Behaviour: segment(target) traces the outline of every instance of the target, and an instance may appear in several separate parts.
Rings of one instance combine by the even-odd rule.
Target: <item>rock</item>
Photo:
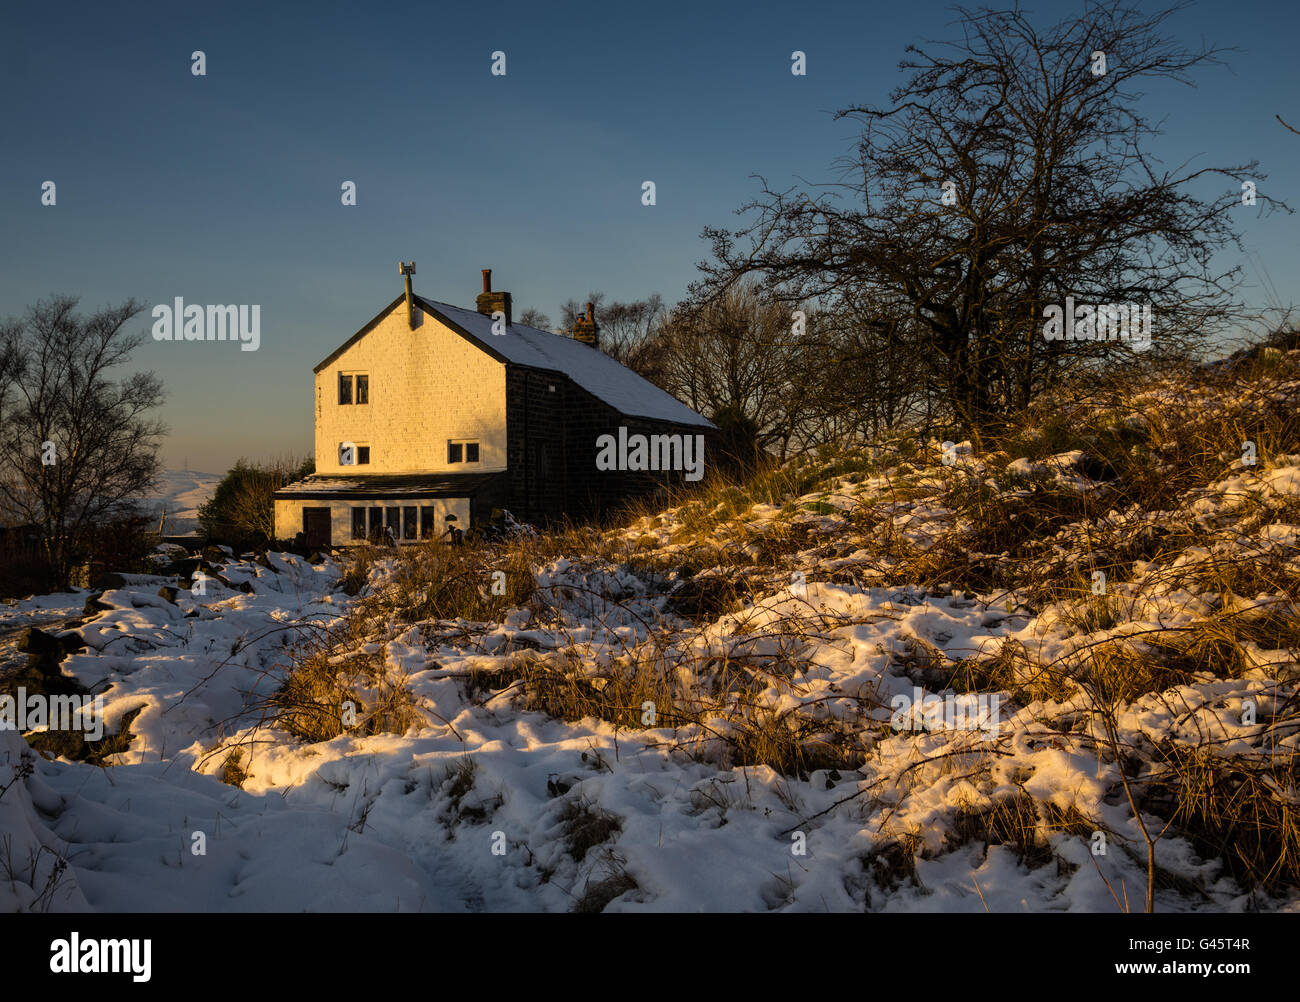
[[[59,638],[36,627],[31,627],[23,632],[17,645],[18,650],[26,652],[28,656],[28,669],[37,671],[44,676],[61,676],[59,665],[68,655],[68,650]]]
[[[173,604],[177,604],[177,599],[180,589],[173,586],[163,586],[158,590],[157,594],[167,601]]]
[[[75,631],[68,631],[57,634],[47,632],[37,627],[31,627],[22,632],[16,648],[33,657],[41,657],[48,656],[60,661],[70,654],[85,650],[86,646],[84,639]]]
[[[223,574],[215,570],[199,570],[190,580],[188,589],[192,594],[201,595],[208,595],[207,582],[213,582],[221,585],[230,590],[235,590],[236,586]],[[194,586],[202,581],[202,586],[198,591],[194,591]]]
[[[47,654],[65,655],[66,651],[57,637],[44,631],[37,627],[28,627],[21,635],[16,648],[33,656],[39,656]]]
[[[100,612],[109,611],[115,607],[99,600],[103,592],[101,591],[92,594],[88,597],[83,609],[83,616],[92,616],[96,615]]]
[[[78,632],[70,630],[58,635],[56,639],[62,644],[64,651],[68,654],[77,653],[86,650],[87,646],[83,636]]]
[[[211,562],[203,557],[189,557],[174,561],[158,568],[157,574],[164,576],[171,576],[191,580],[199,573],[209,577],[216,577],[216,572],[214,566]]]
[[[97,587],[102,590],[109,590],[122,588],[126,586],[126,582],[123,575],[115,572],[108,572],[101,575],[97,583]]]

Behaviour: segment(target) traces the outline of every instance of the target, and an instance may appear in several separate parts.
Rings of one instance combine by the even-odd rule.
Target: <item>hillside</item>
[[[222,477],[221,475],[189,471],[167,470],[162,473],[154,494],[143,500],[144,510],[156,518],[165,511],[166,515],[165,535],[184,535],[195,533],[198,528],[198,509],[211,498]]]
[[[886,446],[826,454],[599,529],[520,537],[499,546],[376,551],[311,561],[276,553],[209,564],[203,594],[158,592],[175,577],[139,577],[97,596],[47,596],[0,610],[0,631],[66,619],[73,652],[48,654],[81,686],[104,688],[109,737],[97,746],[28,733],[39,757],[14,732],[0,732],[0,824],[28,869],[0,887],[0,908],[132,910],[1142,911],[1149,888],[1157,911],[1300,909],[1300,832],[1296,820],[1300,539],[1300,353],[1282,345],[1209,367],[1060,392],[998,442]]]

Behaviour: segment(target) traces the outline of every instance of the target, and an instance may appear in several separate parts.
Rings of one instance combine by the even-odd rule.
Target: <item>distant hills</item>
[[[164,535],[183,535],[196,532],[198,527],[197,516],[199,507],[211,498],[223,475],[187,470],[182,471],[170,470],[162,472],[155,494],[145,499],[145,511],[151,511],[156,519],[165,511]]]

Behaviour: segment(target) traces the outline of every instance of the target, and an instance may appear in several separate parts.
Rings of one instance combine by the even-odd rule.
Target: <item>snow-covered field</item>
[[[185,535],[198,530],[198,509],[211,498],[222,476],[194,471],[167,470],[162,473],[154,495],[144,500],[145,509],[156,518],[166,511],[165,535]]]
[[[1140,911],[1147,883],[1145,826],[1159,836],[1157,911],[1298,909],[1293,892],[1246,886],[1168,819],[1155,799],[1135,816],[1126,792],[1160,754],[1197,749],[1253,765],[1295,761],[1296,652],[1242,639],[1242,664],[1230,675],[1186,670],[1097,712],[1098,691],[1044,683],[1043,672],[1078,677],[1103,644],[1115,657],[1219,616],[1296,616],[1285,594],[1226,595],[1197,576],[1224,549],[1294,575],[1299,566],[1300,454],[1276,454],[1252,466],[1226,460],[1223,475],[1161,511],[1112,510],[1045,535],[1025,563],[1088,580],[1086,556],[1117,548],[1155,526],[1176,541],[1111,583],[1104,600],[1125,608],[1097,619],[1094,599],[1032,600],[1020,589],[923,588],[891,581],[900,565],[965,538],[969,560],[1006,565],[1005,553],[978,553],[954,492],[982,484],[1006,505],[1053,492],[1054,504],[1103,491],[1077,452],[993,464],[961,445],[932,461],[830,478],[806,495],[701,524],[685,507],[645,518],[606,538],[606,552],[541,553],[530,569],[529,598],[491,622],[402,616],[393,557],[377,561],[359,597],[340,590],[343,566],[282,554],[220,562],[204,593],[160,597],[158,578],[104,593],[77,632],[87,647],[62,661],[62,672],[104,696],[109,734],[128,720],[133,739],[108,767],[36,757],[14,731],[0,732],[0,832],[4,832],[0,909],[104,910],[645,911]],[[366,658],[415,713],[402,733],[364,726],[382,686],[356,688],[362,718],[332,740],[305,741],[283,729],[266,702],[283,685],[292,657],[330,630],[333,665]],[[615,712],[569,719],[539,709],[527,690],[540,676],[587,707],[652,665],[670,705],[625,707],[643,726],[614,725]],[[0,609],[0,639],[26,625],[80,615],[84,594],[43,597]],[[750,598],[725,612],[683,612],[683,595],[739,575]],[[757,720],[794,735],[807,768],[773,769],[781,753],[752,744]],[[953,686],[958,667],[1010,683]],[[368,602],[369,632],[357,638],[343,628]]]

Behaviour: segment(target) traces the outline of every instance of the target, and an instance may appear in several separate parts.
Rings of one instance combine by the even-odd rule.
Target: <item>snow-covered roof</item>
[[[416,296],[419,305],[436,318],[452,326],[487,350],[503,357],[509,363],[562,373],[583,389],[625,415],[710,428],[713,424],[665,391],[597,349],[577,340],[513,322],[503,335],[493,335],[491,316],[443,303],[433,302]]]
[[[506,334],[494,336],[492,317],[474,311],[413,296],[420,308],[497,358],[507,363],[560,373],[588,392],[624,415],[713,429],[713,424],[668,393],[597,349],[577,340],[516,323],[510,325]],[[364,327],[317,365],[313,370],[318,373],[379,324],[383,318],[405,301],[400,295]]]
[[[504,474],[497,472],[480,473],[371,474],[333,475],[314,474],[275,491],[276,497],[281,499],[298,498],[360,497],[381,498],[404,496],[423,497],[469,496],[482,487]]]

